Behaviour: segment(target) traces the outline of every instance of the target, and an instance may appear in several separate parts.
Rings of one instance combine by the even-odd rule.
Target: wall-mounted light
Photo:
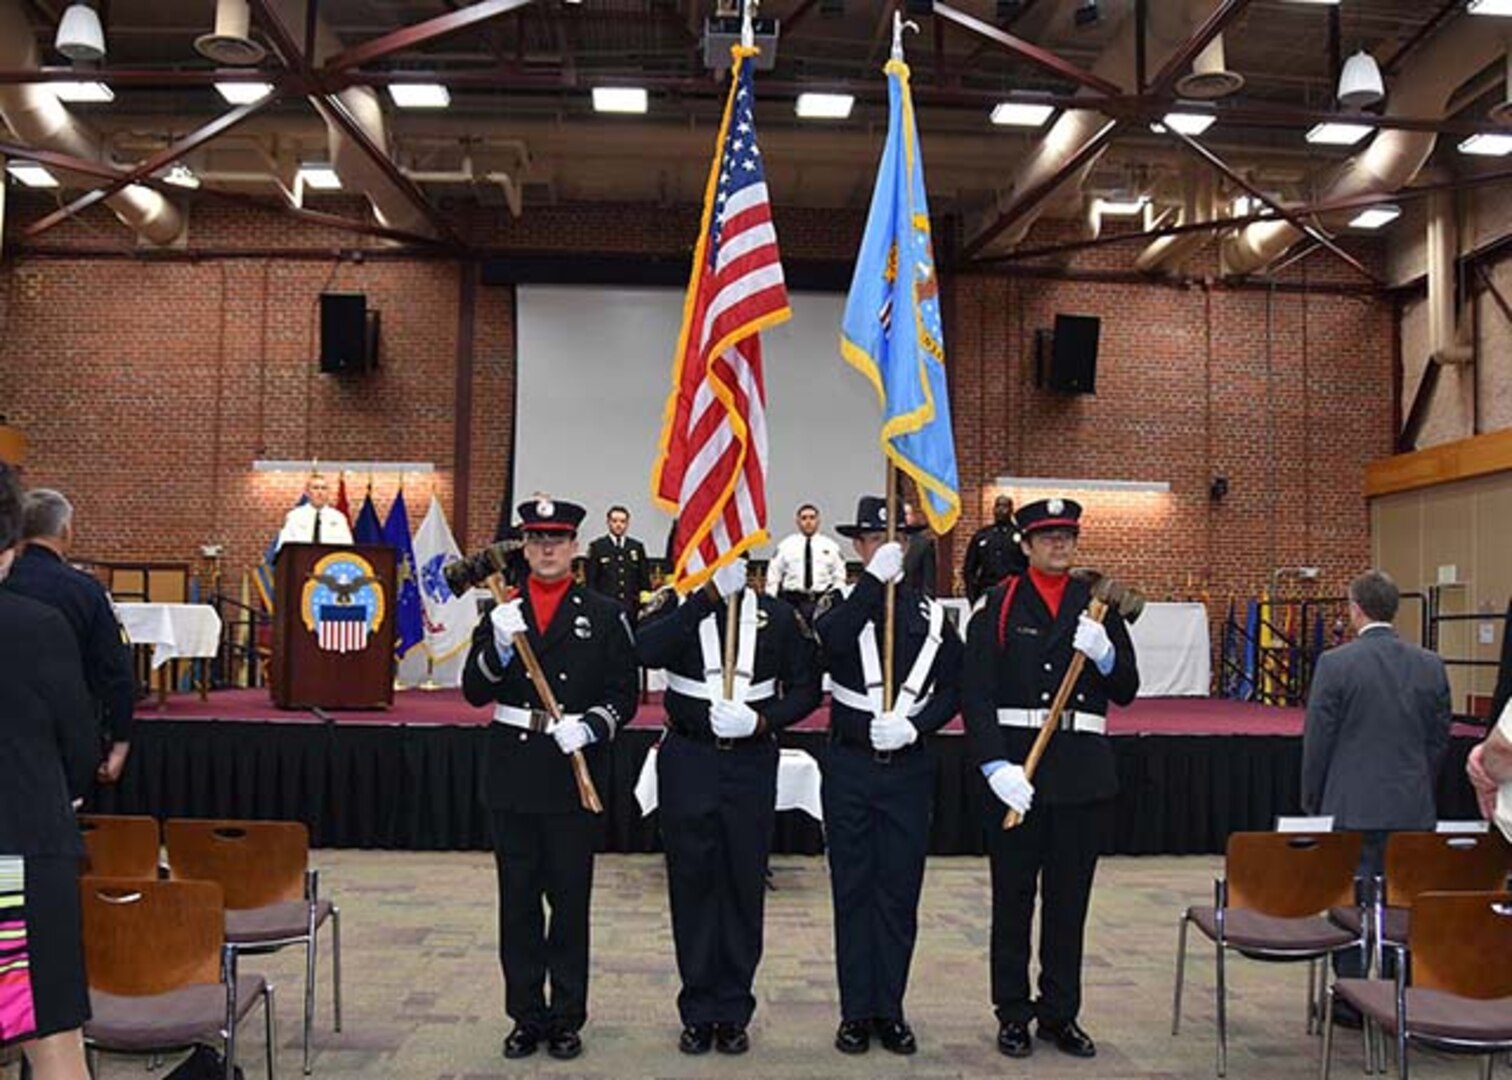
[[[1169,494],[1171,483],[1164,481],[1137,481],[1110,479],[1077,479],[1005,476],[997,478],[994,482],[998,488],[1017,488],[1061,492],[1101,492],[1143,494]]]
[[[1220,502],[1229,494],[1230,486],[1228,478],[1222,474],[1212,478],[1209,489],[1209,497],[1214,502]]]
[[[258,459],[252,462],[253,472],[307,474],[313,472],[337,472],[387,474],[430,474],[436,471],[433,462],[405,461],[327,461]]]

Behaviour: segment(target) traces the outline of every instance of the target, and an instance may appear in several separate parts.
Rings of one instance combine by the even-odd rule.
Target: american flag
[[[765,480],[768,456],[760,330],[786,321],[790,311],[753,115],[754,48],[734,47],[733,73],[717,149],[708,180],[701,230],[695,252],[652,490],[661,506],[678,515],[674,554],[676,584],[683,592],[697,587],[720,566],[767,539]]]
[[[318,644],[321,649],[343,653],[362,650],[366,647],[369,633],[368,620],[368,608],[364,605],[321,605],[318,635]]]

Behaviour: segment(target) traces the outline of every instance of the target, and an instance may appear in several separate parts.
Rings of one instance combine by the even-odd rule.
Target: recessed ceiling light
[[[1177,111],[1165,114],[1161,121],[1164,126],[1182,134],[1193,136],[1202,134],[1217,120],[1217,116],[1211,113],[1194,113]]]
[[[1105,215],[1112,215],[1125,216],[1139,214],[1149,202],[1148,196],[1142,195],[1131,198],[1098,198],[1098,205],[1101,213]]]
[[[597,112],[646,114],[648,107],[648,94],[644,88],[634,87],[595,87],[592,91],[593,105]]]
[[[50,83],[51,88],[59,101],[74,103],[103,103],[113,101],[115,96],[110,87],[102,81],[68,81]]]
[[[998,125],[1037,128],[1042,126],[1054,112],[1054,107],[1046,104],[1011,102],[1002,102],[995,106],[991,114],[991,122]]]
[[[179,162],[172,165],[162,176],[164,182],[185,188],[196,189],[200,187],[201,182],[198,176],[185,163]]]
[[[401,108],[430,109],[447,108],[450,103],[450,94],[447,87],[438,83],[395,83],[389,85],[388,90],[391,99],[396,106]]]
[[[35,188],[51,188],[58,187],[59,183],[55,176],[44,167],[33,162],[16,161],[7,164],[6,168],[8,173],[24,186]]]
[[[1313,144],[1349,146],[1359,142],[1374,131],[1373,126],[1341,122],[1325,122],[1317,125],[1307,132],[1306,139]]]
[[[795,112],[798,117],[809,119],[844,119],[850,117],[854,104],[854,95],[848,94],[806,92],[798,95],[795,106]]]
[[[1469,0],[1467,11],[1471,14],[1497,16],[1512,16],[1512,0]]]
[[[1362,211],[1349,223],[1351,227],[1362,229],[1377,229],[1397,219],[1401,213],[1400,207],[1392,204],[1386,204],[1367,208]]]
[[[312,190],[321,191],[339,190],[342,186],[340,178],[329,164],[308,163],[300,166],[297,175],[302,181],[304,186]]]
[[[1459,151],[1466,154],[1486,156],[1504,156],[1512,152],[1512,134],[1486,133],[1477,133],[1463,140],[1458,147]]]
[[[261,82],[217,82],[214,87],[226,102],[235,105],[249,104],[260,100],[272,92],[273,88],[272,84]]]

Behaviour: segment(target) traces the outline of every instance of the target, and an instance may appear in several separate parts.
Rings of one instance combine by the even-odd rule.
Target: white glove
[[[904,556],[901,544],[895,540],[883,544],[876,550],[866,566],[866,572],[884,584],[901,579],[903,575],[903,566]]]
[[[910,720],[894,711],[874,717],[870,725],[870,740],[875,750],[885,752],[900,750],[914,743],[919,737],[919,731]]]
[[[749,737],[755,733],[759,722],[759,717],[755,710],[742,702],[737,702],[722,698],[711,701],[709,713],[710,726],[714,734],[720,738],[735,739]]]
[[[720,597],[726,599],[746,588],[748,574],[747,567],[747,559],[738,558],[715,571],[713,579]]]
[[[594,738],[592,730],[582,719],[564,719],[551,727],[550,732],[564,755],[569,755],[587,746]]]
[[[490,614],[496,648],[501,656],[512,654],[514,647],[513,634],[526,632],[527,626],[523,615],[521,599],[517,598],[495,606]]]
[[[1073,647],[1084,654],[1105,674],[1111,667],[1115,649],[1104,626],[1084,613],[1079,616],[1078,624],[1073,640]]]
[[[1010,763],[994,771],[988,779],[989,785],[996,796],[1003,802],[1021,815],[1027,814],[1032,804],[1034,789],[1021,766]]]

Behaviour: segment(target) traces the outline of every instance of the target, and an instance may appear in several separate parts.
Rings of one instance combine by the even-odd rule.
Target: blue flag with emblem
[[[867,221],[843,317],[840,348],[844,359],[870,379],[883,407],[881,446],[887,458],[918,485],[929,524],[936,533],[949,532],[959,517],[961,501],[947,387],[943,333],[923,169],[909,87],[909,67],[896,55],[884,68],[889,83],[890,121]]]
[[[382,529],[382,541],[395,549],[396,580],[395,585],[395,656],[401,660],[413,649],[423,644],[425,637],[424,613],[415,568],[415,562],[403,489],[396,494]],[[364,505],[365,512],[370,505],[370,498]]]
[[[385,542],[384,528],[380,523],[372,497],[371,485],[370,483],[353,527],[353,539],[355,544],[377,544]]]
[[[267,613],[272,614],[274,610],[275,564],[282,532],[281,527],[273,536],[265,548],[261,561],[254,571],[255,585],[264,609]],[[308,501],[308,494],[302,494],[291,509],[304,504]]]

